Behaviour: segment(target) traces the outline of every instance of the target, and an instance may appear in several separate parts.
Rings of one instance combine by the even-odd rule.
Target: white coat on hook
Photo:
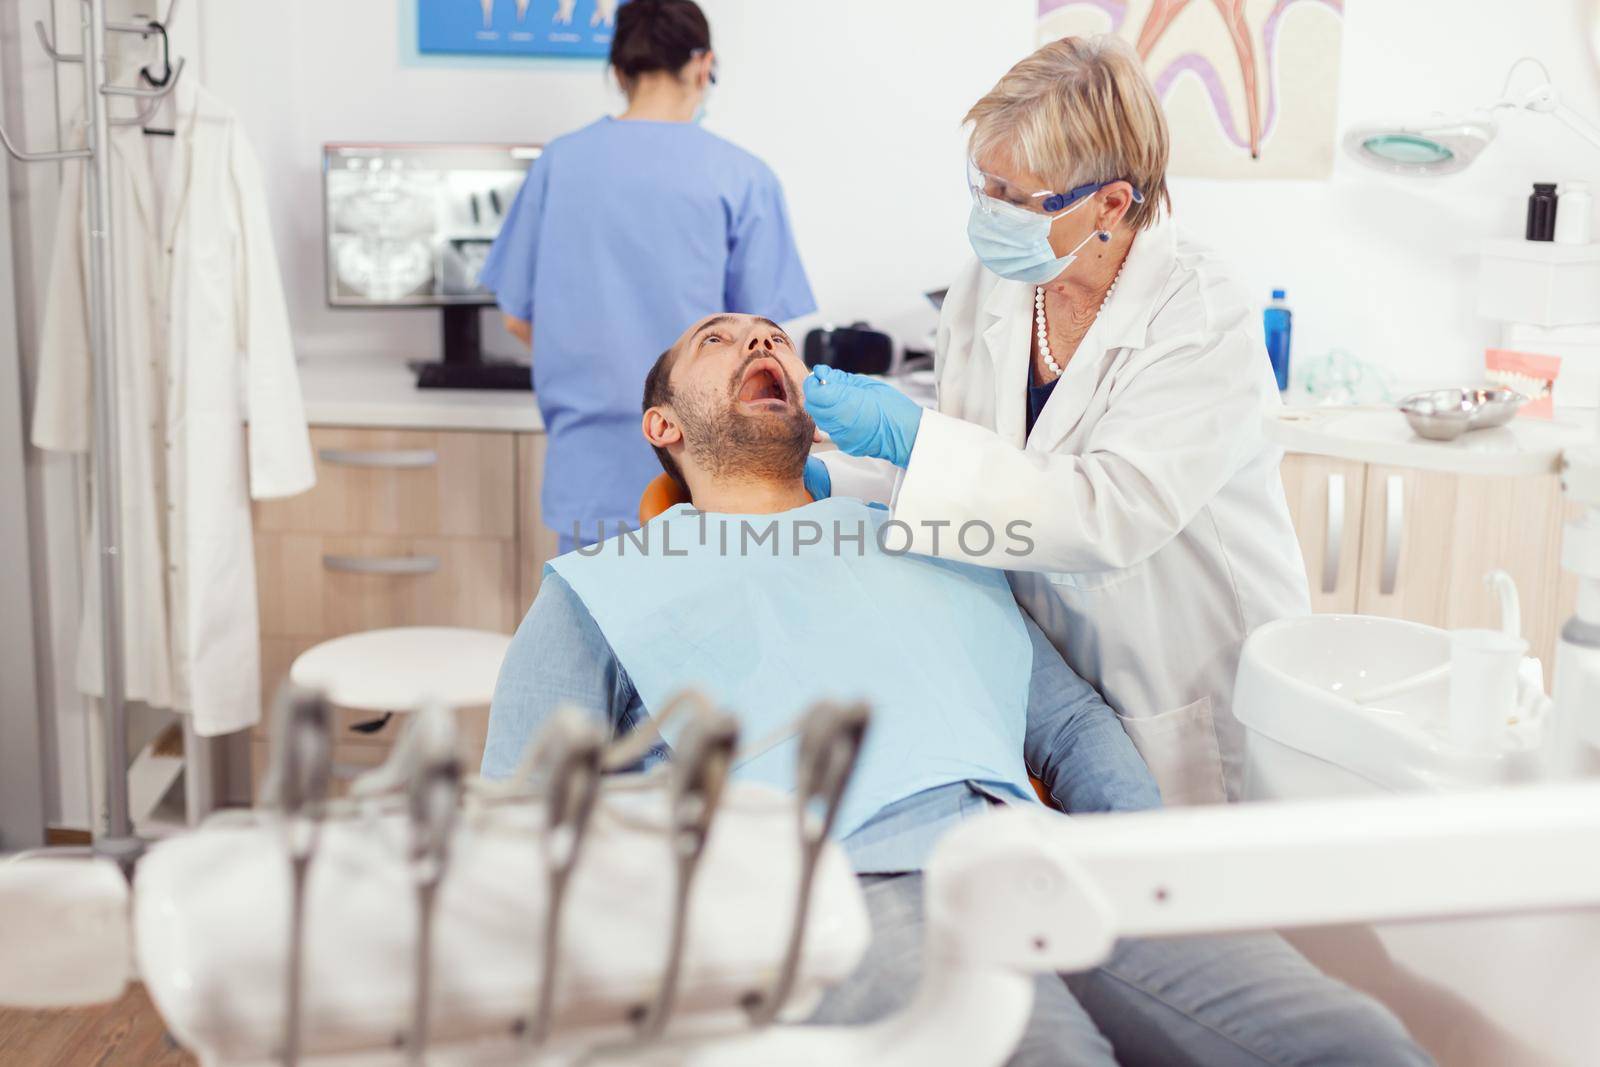
[[[210,736],[249,727],[260,718],[260,661],[250,500],[291,495],[312,487],[315,475],[283,294],[257,161],[231,111],[190,79],[182,80],[151,123],[176,130],[174,138],[146,136],[137,126],[112,129],[111,197],[116,305],[115,330],[127,699],[192,713],[197,733]],[[42,339],[32,439],[40,448],[87,453],[93,437],[83,168],[67,163]],[[98,581],[86,580],[78,653],[77,683],[89,695],[102,694]],[[85,574],[95,574],[95,529],[89,530]]]

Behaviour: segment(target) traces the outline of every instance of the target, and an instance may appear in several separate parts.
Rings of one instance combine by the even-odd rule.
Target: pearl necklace
[[[1064,368],[1053,359],[1048,338],[1048,332],[1045,308],[1045,290],[1043,286],[1036,286],[1035,295],[1035,302],[1038,348],[1043,361],[1056,378],[1064,374]],[[1096,318],[1103,312],[1113,293],[1123,271],[1120,266],[1096,313]]]

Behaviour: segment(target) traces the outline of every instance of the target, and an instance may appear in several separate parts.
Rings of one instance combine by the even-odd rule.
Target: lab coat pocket
[[[1226,797],[1219,745],[1213,720],[1210,696],[1180,708],[1151,716],[1118,716],[1125,730],[1155,777],[1165,805],[1180,806],[1226,802]]]

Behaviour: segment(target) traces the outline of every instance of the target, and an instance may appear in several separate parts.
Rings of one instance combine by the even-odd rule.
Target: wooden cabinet
[[[1446,628],[1499,626],[1498,600],[1481,579],[1491,570],[1504,569],[1517,583],[1521,601],[1523,630],[1532,654],[1542,658],[1549,681],[1559,629],[1575,605],[1576,581],[1559,568],[1561,530],[1568,511],[1556,475],[1535,478],[1462,475],[1398,468],[1290,453],[1282,467],[1286,493],[1305,557],[1315,610],[1367,614],[1409,619]],[[1329,524],[1329,514],[1343,498],[1343,522]]]
[[[312,491],[290,499],[259,502],[255,508],[255,552],[260,609],[264,707],[286,678],[294,658],[320,642],[345,634],[395,626],[439,625],[512,633],[532,600],[544,562],[556,553],[556,536],[541,525],[537,512],[546,438],[541,434],[317,427],[311,431],[319,481]],[[381,763],[403,721],[399,716],[370,734],[350,729],[355,723],[379,718],[369,712],[339,712],[334,761],[348,771]],[[487,709],[468,709],[461,716],[467,758],[475,765],[487,727]],[[251,738],[251,765],[259,773],[270,747],[264,722]]]
[[[312,490],[294,497],[260,504],[255,515],[257,533],[302,533],[484,537],[511,540],[516,536],[514,434],[318,427],[311,432],[318,482]]]
[[[543,476],[548,438],[543,434],[519,434],[517,441],[517,470],[516,487],[519,573],[518,580],[518,597],[519,613],[526,611],[536,595],[545,563],[558,554],[558,534],[545,526],[541,520],[540,500],[543,488]]]
[[[1293,454],[1285,457],[1282,472],[1288,507],[1306,560],[1313,611],[1350,614],[1357,610],[1357,593],[1362,531],[1362,506],[1367,467],[1359,462],[1325,457]]]
[[[1520,594],[1523,630],[1532,654],[1542,658],[1549,682],[1560,626],[1575,608],[1576,580],[1559,569],[1560,545],[1566,508],[1556,475],[1535,478],[1456,475],[1374,466],[1368,471],[1359,603],[1361,613],[1413,619],[1448,628],[1499,627],[1498,598],[1482,579],[1490,570],[1503,569],[1515,580]]]
[[[511,633],[518,617],[515,593],[516,547],[512,539],[345,536],[286,534],[258,535],[256,545],[262,637],[304,637],[319,640],[350,633],[396,626],[440,625]]]

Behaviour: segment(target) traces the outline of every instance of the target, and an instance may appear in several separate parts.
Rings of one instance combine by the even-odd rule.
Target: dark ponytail
[[[711,44],[709,24],[700,7],[692,0],[630,0],[619,9],[609,60],[624,90],[631,93],[640,76],[657,71],[677,73],[698,53],[710,50]]]

